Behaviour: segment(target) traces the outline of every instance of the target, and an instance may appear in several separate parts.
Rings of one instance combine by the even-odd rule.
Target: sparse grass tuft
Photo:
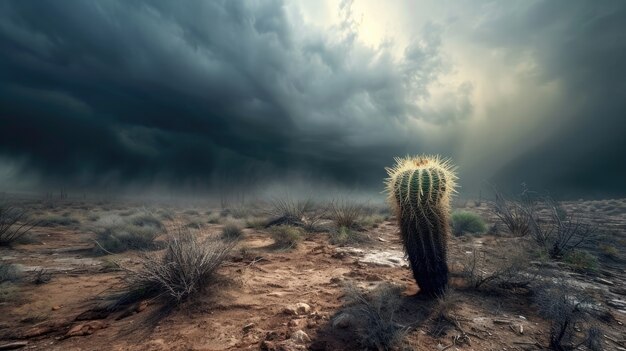
[[[212,224],[217,224],[221,223],[222,219],[222,216],[218,213],[212,213],[208,215],[207,223]]]
[[[41,285],[50,282],[52,277],[50,273],[43,268],[34,271],[34,276],[32,282],[36,285]]]
[[[371,227],[372,228],[376,228],[385,220],[385,216],[384,216],[380,214],[373,214],[369,215],[365,215],[358,221],[358,225],[365,228]]]
[[[402,345],[408,330],[408,328],[398,323],[394,317],[401,304],[400,293],[402,288],[389,284],[381,284],[369,293],[364,293],[360,291],[355,287],[350,285],[346,287],[346,304],[342,311],[334,318],[343,318],[349,321],[348,326],[362,347],[369,350],[392,350]]]
[[[126,273],[126,288],[116,298],[115,308],[148,298],[157,298],[171,304],[179,304],[204,291],[215,278],[215,273],[234,245],[234,243],[211,239],[201,241],[188,228],[179,228],[177,233],[168,238],[164,255],[152,254],[146,254],[142,257],[141,266],[138,270],[125,269]]]
[[[9,302],[15,299],[19,291],[19,290],[13,283],[21,279],[21,273],[15,265],[0,261],[0,303]]]
[[[288,249],[295,248],[302,238],[302,232],[299,228],[291,226],[286,225],[283,225],[270,228],[270,233],[274,241],[274,247],[278,249]]]
[[[575,271],[583,273],[593,272],[597,271],[599,267],[599,263],[597,257],[593,255],[586,251],[579,250],[575,250],[568,253],[563,257],[563,261],[572,267]]]
[[[233,241],[240,240],[243,236],[243,231],[242,231],[241,227],[234,223],[228,223],[223,227],[221,237],[224,240],[229,241]]]
[[[343,226],[336,229],[330,231],[330,242],[335,245],[353,245],[362,243],[370,241],[369,236],[365,232],[361,232]]]
[[[15,265],[8,263],[0,261],[0,283],[9,282],[14,282],[20,279],[21,277],[21,273],[17,267]]]
[[[265,227],[267,223],[267,218],[263,217],[248,217],[245,221],[246,227],[259,230]]]
[[[460,236],[465,233],[478,234],[486,233],[487,227],[483,219],[478,215],[474,213],[466,211],[459,211],[453,213],[451,217],[452,223],[453,232],[455,236]]]
[[[134,250],[153,249],[157,247],[154,240],[163,230],[163,226],[159,220],[154,221],[154,217],[145,217],[141,215],[130,217],[122,217],[113,215],[103,218],[96,222],[93,230],[96,234],[96,251],[103,253],[117,253],[129,250]]]
[[[202,220],[198,218],[190,218],[185,225],[186,226],[190,228],[197,229],[198,229],[202,228],[205,224],[206,223]]]
[[[359,221],[365,216],[365,207],[360,204],[344,200],[334,200],[329,207],[329,216],[338,228],[344,227],[352,229],[360,229]]]
[[[600,251],[603,256],[612,260],[617,261],[619,260],[619,251],[614,245],[606,244],[601,244],[599,247]]]
[[[136,226],[143,227],[152,227],[158,229],[163,229],[165,228],[163,224],[160,219],[158,219],[155,215],[145,212],[147,213],[143,213],[135,215],[130,218],[130,223]]]
[[[270,215],[276,218],[267,225],[301,225],[307,211],[308,211],[314,206],[310,199],[298,201],[286,196],[287,197],[272,199],[271,204]]]

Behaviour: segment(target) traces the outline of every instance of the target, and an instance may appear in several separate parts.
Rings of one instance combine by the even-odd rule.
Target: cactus
[[[395,158],[396,164],[393,168],[386,168],[389,177],[386,181],[388,200],[398,221],[405,250],[415,279],[422,293],[431,296],[441,296],[447,288],[448,275],[447,256],[447,241],[451,231],[449,222],[450,204],[450,199],[455,190],[457,178],[453,167],[448,160],[443,160],[436,156],[418,156],[416,157]]]

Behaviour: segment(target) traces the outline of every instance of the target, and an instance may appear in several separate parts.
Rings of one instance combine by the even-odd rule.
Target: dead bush
[[[584,344],[592,350],[601,350],[601,343],[599,339],[600,332],[592,323],[589,319],[589,310],[593,308],[593,300],[588,296],[571,286],[561,283],[546,283],[535,293],[535,301],[538,307],[540,314],[551,322],[549,347],[554,350],[561,351],[578,349],[578,347]],[[581,341],[579,336],[577,339],[576,330],[587,328],[586,336]]]
[[[401,301],[400,297],[401,287],[388,284],[381,284],[369,293],[361,292],[358,288],[352,285],[346,285],[345,304],[341,311],[335,316],[335,323],[344,323],[349,327],[362,347],[373,350],[391,350],[403,344],[404,340],[409,328],[398,323],[394,317],[400,306]]]
[[[536,216],[531,216],[531,235],[535,242],[545,249],[551,258],[561,258],[571,252],[583,246],[595,242],[598,237],[598,231],[596,226],[586,223],[572,215],[568,214],[559,203],[549,198],[545,198],[545,203],[548,207],[551,215],[551,223],[547,226],[542,226],[538,221]]]
[[[505,197],[506,196],[494,187],[493,190],[495,194],[495,200],[490,202],[495,214],[505,225],[509,231],[511,233],[518,236],[527,236],[530,232],[531,218],[534,212],[534,204],[528,195],[526,189],[524,188],[519,201],[510,200]]]
[[[0,246],[9,246],[24,238],[35,225],[37,225],[37,222],[29,218],[29,214],[27,210],[13,206],[9,204],[0,204]]]
[[[160,299],[167,303],[178,304],[202,292],[214,280],[216,271],[235,244],[210,238],[201,241],[187,228],[178,228],[177,232],[168,237],[164,255],[146,253],[141,257],[140,269],[123,268],[126,274],[125,281],[126,287],[116,298],[115,306],[126,305],[147,298]]]
[[[474,250],[462,264],[463,268],[461,274],[465,279],[469,288],[476,289],[480,289],[488,285],[496,286],[504,289],[519,288],[526,288],[534,281],[538,278],[539,272],[535,269],[531,268],[527,254],[522,253],[512,257],[505,262],[498,263],[495,269],[490,269],[486,263],[486,255],[483,251]]]

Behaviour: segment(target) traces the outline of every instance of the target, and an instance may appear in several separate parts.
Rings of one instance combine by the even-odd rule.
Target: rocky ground
[[[532,289],[470,288],[463,274],[464,263],[479,251],[485,272],[494,271],[517,253],[526,252],[530,258],[526,264],[541,270],[543,275],[581,289],[594,298],[592,304],[600,317],[593,320],[602,330],[602,344],[605,350],[626,350],[626,268],[623,250],[626,245],[626,200],[580,201],[563,203],[566,208],[599,225],[605,235],[606,245],[596,251],[601,266],[592,272],[580,272],[559,261],[551,261],[532,256],[533,249],[528,240],[503,233],[504,229],[496,225],[489,234],[453,237],[450,244],[451,291],[445,299],[430,301],[421,297],[403,255],[395,223],[391,218],[367,229],[368,243],[340,246],[330,244],[327,232],[311,233],[293,250],[276,250],[266,230],[246,228],[243,238],[219,270],[219,278],[197,299],[175,308],[166,315],[157,315],[162,306],[152,301],[143,301],[123,311],[113,313],[100,309],[104,298],[123,284],[123,274],[112,261],[129,268],[136,266],[140,257],[137,252],[101,256],[94,253],[93,234],[82,224],[33,228],[32,242],[0,249],[1,262],[19,265],[23,278],[6,286],[0,308],[0,350],[16,348],[48,350],[359,350],[354,324],[342,311],[347,284],[366,291],[388,282],[400,287],[398,307],[394,319],[407,329],[402,348],[420,350],[529,350],[545,348],[548,344],[550,321],[540,316],[534,302]],[[84,223],[91,212],[125,211],[128,205],[68,202],[49,208],[33,204],[35,210],[59,214],[69,213]],[[497,221],[487,204],[468,201],[460,205],[466,210],[480,214],[492,227]],[[219,235],[223,224],[205,224],[201,235]],[[184,209],[174,209],[173,219],[164,222],[170,228],[184,218]],[[50,281],[36,285],[33,281],[39,273],[50,277]],[[616,249],[603,255],[609,246]]]

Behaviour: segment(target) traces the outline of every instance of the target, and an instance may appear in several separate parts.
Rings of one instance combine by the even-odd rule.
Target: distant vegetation
[[[161,221],[152,214],[143,213],[131,216],[123,217],[116,215],[110,215],[99,219],[93,226],[93,230],[96,234],[96,251],[103,253],[117,253],[129,250],[139,250],[156,248],[155,238],[164,232],[164,227]]]
[[[466,211],[457,211],[452,214],[451,218],[452,222],[453,234],[457,236],[463,235],[464,233],[477,234],[486,232],[487,227],[483,219],[478,215],[474,213]]]

